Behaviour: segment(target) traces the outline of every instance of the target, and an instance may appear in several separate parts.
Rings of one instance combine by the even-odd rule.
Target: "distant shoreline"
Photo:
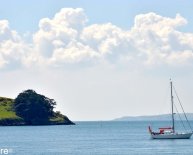
[[[146,115],[140,116],[125,116],[118,118],[116,118],[110,121],[169,121],[171,118],[171,114],[161,114],[159,115],[148,115],[144,116]],[[193,113],[186,113],[186,117],[187,116],[189,120],[193,120]],[[185,120],[184,114],[180,113],[180,116],[182,120]],[[179,116],[176,114],[175,118],[177,121],[180,120]]]

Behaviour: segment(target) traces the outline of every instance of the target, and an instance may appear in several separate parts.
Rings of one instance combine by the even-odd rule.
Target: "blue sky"
[[[138,14],[144,13],[153,12],[157,13],[163,16],[174,17],[178,12],[189,21],[187,25],[181,29],[187,31],[193,31],[193,23],[191,19],[193,19],[192,9],[193,1],[188,1],[178,0],[172,1],[162,0],[164,1],[144,0],[145,1],[137,0],[133,1],[123,0],[121,2],[116,0],[109,1],[105,1],[99,0],[100,1],[80,0],[56,0],[58,1],[51,0],[47,1],[45,0],[37,1],[39,0],[29,1],[23,1],[25,0],[18,1],[14,1],[8,0],[6,1],[2,1],[0,7],[0,19],[8,19],[12,28],[15,29],[21,33],[26,33],[24,32],[30,31],[35,32],[38,28],[38,24],[40,19],[46,17],[51,17],[62,8],[67,7],[71,7],[75,8],[79,7],[84,9],[89,19],[88,24],[97,23],[103,23],[110,22],[125,29],[129,28],[133,25],[133,21],[134,17]]]
[[[36,91],[56,100],[58,104],[57,109],[68,116],[73,120],[109,120],[114,118],[128,115],[132,116],[168,113],[170,103],[165,103],[165,96],[169,93],[168,86],[170,78],[173,78],[180,95],[188,112],[193,112],[193,100],[191,92],[193,92],[192,74],[193,64],[193,20],[192,1],[184,1],[180,0],[172,1],[139,0],[131,1],[126,0],[120,1],[115,0],[109,1],[67,0],[15,1],[9,0],[1,2],[0,9],[0,83],[1,86],[0,95],[15,98],[18,93],[26,89],[34,89]]]

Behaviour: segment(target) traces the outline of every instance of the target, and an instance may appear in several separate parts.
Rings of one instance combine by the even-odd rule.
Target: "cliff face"
[[[17,116],[14,110],[13,106],[14,100],[10,98],[0,97],[0,125],[5,126],[24,125],[28,125],[21,117]],[[41,120],[37,122],[33,122],[29,125],[72,125],[75,124],[67,118],[69,117],[63,115],[59,112],[55,112],[53,117],[46,121],[41,121]]]

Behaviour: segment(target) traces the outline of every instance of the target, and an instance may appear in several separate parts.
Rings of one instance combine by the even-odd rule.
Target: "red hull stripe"
[[[162,130],[169,129],[173,129],[170,127],[165,127],[163,128],[158,128],[160,129],[164,129]]]

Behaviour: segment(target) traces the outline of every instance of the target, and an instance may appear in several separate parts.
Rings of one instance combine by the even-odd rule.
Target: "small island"
[[[47,97],[43,95],[37,93],[33,90],[28,89],[30,90],[26,90],[21,93],[14,99],[2,97],[0,97],[0,125],[3,126],[12,126],[33,125],[74,125],[75,123],[68,119],[68,117],[62,114],[58,111],[55,112],[53,109],[55,108],[56,103],[54,99],[50,99]]]

